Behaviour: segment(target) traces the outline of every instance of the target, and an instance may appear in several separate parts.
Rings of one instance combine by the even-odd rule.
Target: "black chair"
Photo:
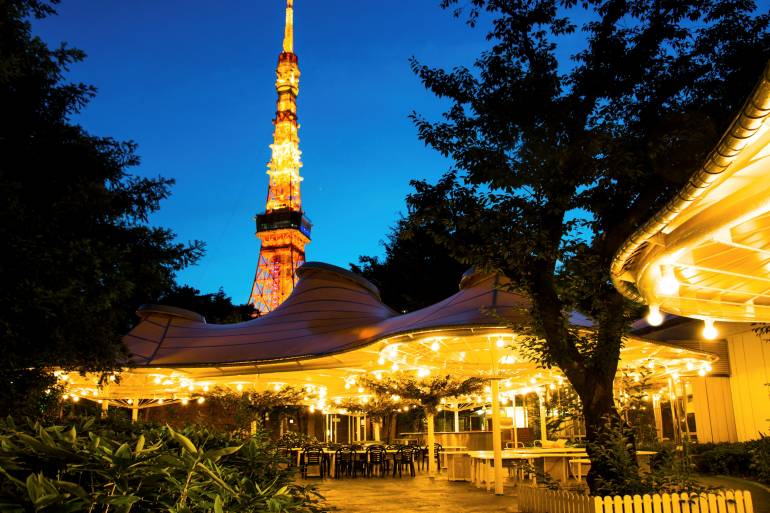
[[[387,454],[384,447],[379,445],[375,445],[367,448],[366,455],[366,473],[367,477],[371,477],[372,474],[375,467],[379,470],[380,477],[383,477],[387,471],[388,463]]]
[[[355,452],[348,447],[341,447],[335,451],[335,478],[340,478],[344,476],[351,476],[355,477]]]
[[[300,464],[301,474],[303,478],[308,478],[308,468],[318,466],[319,477],[323,478],[325,466],[323,450],[319,447],[308,447],[303,450]]]
[[[414,449],[406,446],[401,448],[395,453],[393,461],[394,465],[393,470],[393,476],[395,476],[397,470],[400,478],[401,477],[403,468],[408,466],[412,477],[415,477],[414,454]]]
[[[428,450],[427,445],[418,445],[415,450],[414,457],[416,461],[418,466],[418,470],[422,471],[425,465],[425,462],[427,458]]]
[[[434,450],[435,464],[438,472],[440,472],[441,468],[440,464],[441,460],[440,455],[443,450],[443,446],[439,443],[434,443]],[[429,454],[427,445],[420,449],[420,454],[421,464],[420,468],[424,467],[428,460]]]

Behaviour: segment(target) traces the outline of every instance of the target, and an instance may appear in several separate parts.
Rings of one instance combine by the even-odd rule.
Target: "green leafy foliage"
[[[748,477],[766,484],[770,484],[770,437],[760,434],[760,439],[744,442],[699,444],[692,446],[693,459],[697,471],[706,474],[728,475],[742,477]]]
[[[58,513],[88,511],[96,513],[119,512],[151,512],[182,513],[204,511],[251,512],[258,511],[302,513],[320,511],[318,494],[311,488],[293,484],[292,472],[287,469],[282,458],[263,436],[244,438],[193,428],[176,431],[169,427],[117,430],[115,425],[102,426],[92,419],[78,419],[74,424],[44,426],[38,423],[18,425],[9,419],[0,425],[0,510],[10,512],[45,512]]]
[[[149,217],[169,195],[173,180],[133,176],[127,171],[139,163],[135,144],[93,135],[71,121],[96,93],[90,86],[65,82],[66,71],[85,57],[81,51],[63,46],[53,49],[31,33],[30,18],[54,14],[51,1],[9,0],[0,2],[0,197],[0,237],[3,241],[3,257],[0,272],[0,346],[3,355],[0,373],[0,416],[9,412],[38,414],[45,405],[49,367],[94,371],[114,369],[123,353],[121,338],[135,321],[134,310],[171,287],[176,272],[200,258],[204,247],[201,242],[177,243],[171,230],[148,225]]]

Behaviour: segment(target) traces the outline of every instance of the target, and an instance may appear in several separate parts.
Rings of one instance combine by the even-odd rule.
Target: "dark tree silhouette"
[[[83,52],[62,46],[53,50],[31,33],[30,19],[55,14],[50,2],[31,0],[7,0],[0,3],[0,239],[4,243],[0,267],[0,388],[0,414],[33,412],[50,393],[50,366],[88,371],[113,369],[122,353],[121,338],[135,321],[134,312],[139,305],[158,296],[172,286],[175,272],[200,258],[202,243],[178,244],[170,230],[147,226],[147,218],[168,195],[172,180],[139,178],[126,171],[139,163],[134,144],[91,135],[71,120],[96,93],[90,86],[65,82],[64,74],[71,65],[85,58]]]
[[[583,0],[443,0],[443,7],[452,7],[472,24],[488,22],[489,49],[480,55],[472,68],[436,69],[412,60],[413,68],[428,90],[451,104],[438,123],[413,115],[421,140],[454,161],[454,167],[436,184],[416,181],[409,202],[416,223],[442,228],[432,233],[458,260],[505,273],[515,288],[531,297],[533,323],[528,339],[531,356],[544,366],[559,366],[581,398],[592,464],[587,481],[593,492],[633,492],[640,483],[636,464],[626,466],[629,476],[618,476],[616,461],[635,461],[633,438],[614,446],[615,434],[624,431],[612,394],[623,335],[637,310],[613,288],[609,274],[611,260],[623,242],[668,200],[697,168],[744,101],[770,54],[767,3],[759,13],[754,2],[743,0]],[[589,334],[570,327],[568,312],[577,310],[589,315],[596,325]],[[583,43],[570,54],[566,39]],[[613,446],[626,454],[596,449]]]

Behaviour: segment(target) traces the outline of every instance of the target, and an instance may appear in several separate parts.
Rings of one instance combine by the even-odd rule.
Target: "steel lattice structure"
[[[261,316],[273,310],[286,299],[293,289],[296,281],[296,270],[305,260],[305,245],[310,241],[311,223],[302,210],[300,190],[300,168],[302,164],[300,160],[296,99],[298,95],[300,74],[297,57],[293,50],[293,0],[287,0],[283,50],[279,55],[276,73],[277,109],[275,118],[271,160],[268,164],[269,185],[265,212],[256,216],[256,235],[261,241],[261,245],[256,273],[251,292],[249,303],[254,305]]]

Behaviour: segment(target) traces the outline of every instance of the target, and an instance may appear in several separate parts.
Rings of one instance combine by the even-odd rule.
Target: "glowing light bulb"
[[[496,342],[496,346],[499,348],[500,348],[504,347],[505,343],[503,339],[504,338],[498,338]]]
[[[181,399],[181,404],[184,406],[188,405],[189,401],[189,399],[188,398],[185,398]]]
[[[378,360],[378,364],[380,365],[384,365],[385,361],[384,357],[380,356]]]
[[[688,361],[686,365],[686,367],[688,371],[692,371],[694,368],[694,364],[692,363],[694,362]]]
[[[161,377],[155,377],[154,379],[154,383],[157,384],[161,384],[162,380]]]
[[[76,395],[73,395],[72,398],[73,402],[78,402],[80,399],[80,397]]]
[[[399,370],[399,366],[398,363],[393,363],[392,367],[391,365],[391,370],[394,371],[394,372]]]
[[[672,296],[677,294],[679,290],[680,284],[675,275],[672,268],[669,267],[661,273],[661,277],[657,285],[658,291],[661,295],[668,296]]]
[[[706,375],[706,370],[704,368],[700,368],[698,372],[698,375],[702,377]]]
[[[160,405],[164,404],[164,400],[165,399],[161,398],[157,401]]]
[[[648,313],[645,319],[647,323],[651,326],[658,326],[662,324],[664,320],[664,318],[660,311],[659,305],[653,305],[650,305]]]
[[[704,319],[704,327],[702,331],[703,337],[708,340],[713,340],[717,338],[718,332],[714,324],[714,319]]]
[[[197,399],[197,403],[199,404],[203,404],[205,402],[205,398],[204,397],[200,397]]]
[[[435,351],[439,351],[440,347],[438,341],[434,341],[431,345],[430,347],[432,351],[437,352]]]
[[[364,392],[364,388],[362,387],[358,387],[358,390],[357,388],[358,393],[362,393]]]
[[[236,389],[239,391],[243,391],[243,384],[239,384],[241,383],[237,384]]]

